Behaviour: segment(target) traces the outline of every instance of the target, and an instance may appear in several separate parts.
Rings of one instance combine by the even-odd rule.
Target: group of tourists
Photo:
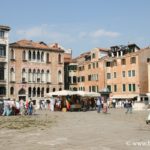
[[[29,101],[27,100],[25,101],[21,99],[20,101],[12,100],[4,100],[0,102],[0,115],[4,116],[19,115],[17,114],[24,115],[32,115],[34,107],[33,108],[33,103],[30,99]]]

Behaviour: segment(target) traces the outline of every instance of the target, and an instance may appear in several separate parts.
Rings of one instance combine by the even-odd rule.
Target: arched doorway
[[[26,99],[26,90],[22,88],[21,88],[18,93],[19,102],[21,99],[25,101]]]

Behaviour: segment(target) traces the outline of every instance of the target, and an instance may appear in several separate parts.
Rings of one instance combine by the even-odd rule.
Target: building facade
[[[9,95],[8,97],[8,88],[9,90],[8,83],[8,66],[9,62],[8,64],[9,59],[8,58],[9,52],[8,48],[9,50],[9,35],[10,27],[6,26],[0,25],[0,99],[8,99]]]
[[[10,54],[9,59],[10,57],[9,70],[9,96],[11,99],[15,99],[19,100],[21,99],[25,100],[27,99],[31,99],[35,101],[43,100],[46,94],[52,91],[56,91],[64,89],[64,50],[59,47],[57,43],[54,44],[49,46],[43,42],[35,42],[28,40],[21,40],[10,44],[10,48],[9,50]]]
[[[98,92],[104,88],[104,63],[103,59],[108,55],[108,50],[100,48],[95,48],[88,52],[80,55],[79,57],[75,58],[69,66],[69,70],[70,78],[69,76],[70,86],[70,90],[88,91],[91,92]]]
[[[105,60],[105,79],[106,87],[112,92],[111,94],[111,98],[116,99],[128,99],[133,98],[139,101],[143,101],[148,99],[147,98],[146,94],[148,90],[148,74],[147,63],[147,59],[150,55],[150,49],[141,49],[135,44],[129,44],[131,45],[123,46],[113,46],[109,52],[109,56]]]

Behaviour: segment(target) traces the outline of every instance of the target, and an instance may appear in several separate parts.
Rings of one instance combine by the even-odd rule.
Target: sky
[[[36,42],[43,41],[48,44],[57,43],[61,45],[66,49],[72,49],[73,57],[75,57],[87,51],[89,51],[96,47],[103,48],[109,48],[115,45],[126,45],[129,43],[135,43],[142,48],[150,46],[150,0],[0,0],[1,9],[0,10],[0,25],[7,25],[11,27],[9,38],[10,42],[15,42],[22,39],[32,40]]]

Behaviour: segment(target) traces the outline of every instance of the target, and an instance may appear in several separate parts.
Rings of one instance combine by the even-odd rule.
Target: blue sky
[[[10,43],[22,39],[27,39],[35,41],[43,41],[49,44],[57,42],[61,45],[67,49],[71,48],[73,52],[73,57],[77,56],[81,53],[88,51],[96,47],[108,48],[113,45],[124,45],[130,43],[135,43],[141,47],[146,47],[150,45],[150,4],[150,0],[0,0],[1,9],[0,10],[0,24],[7,25],[11,27],[10,38]]]

